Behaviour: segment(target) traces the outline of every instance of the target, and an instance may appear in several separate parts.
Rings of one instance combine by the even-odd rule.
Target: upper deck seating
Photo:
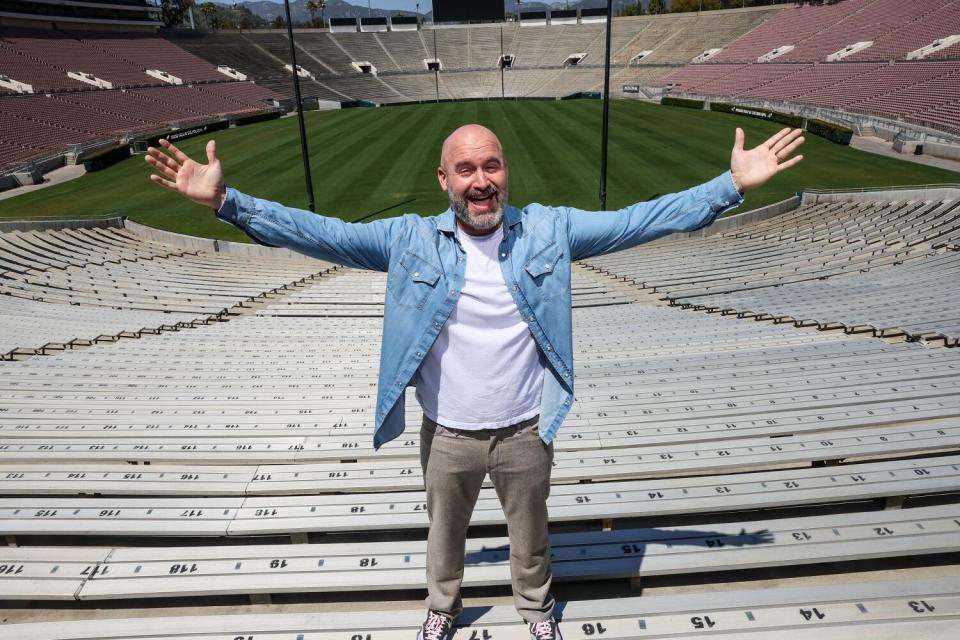
[[[960,33],[960,0],[924,0],[907,5],[896,0],[848,0],[834,5],[791,7],[771,16],[766,22],[743,35],[704,65],[690,65],[659,80],[657,86],[673,87],[675,91],[707,96],[739,97],[792,102],[896,118],[947,131],[960,130],[960,95],[956,92],[960,51],[956,44],[922,60],[906,61],[906,55],[944,37]],[[870,46],[835,62],[825,62],[829,55],[857,42],[874,42]],[[760,56],[786,44],[796,48],[767,62],[757,62]]]
[[[134,33],[86,32],[80,33],[74,32],[72,35],[89,47],[98,51],[101,55],[119,59],[138,69],[159,69],[186,82],[220,82],[229,78],[217,70],[215,66],[160,37]]]
[[[268,78],[282,75],[284,63],[259,48],[254,41],[248,40],[246,34],[193,32],[187,31],[168,31],[162,36],[168,41],[202,59],[214,67],[224,65],[236,70],[252,79]],[[221,75],[221,79],[228,77]]]

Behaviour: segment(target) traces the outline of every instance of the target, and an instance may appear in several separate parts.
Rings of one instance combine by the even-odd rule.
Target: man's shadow
[[[765,529],[749,533],[742,527],[738,533],[719,531],[676,530],[648,528],[551,534],[551,558],[554,579],[572,580],[597,578],[604,579],[631,578],[640,577],[645,556],[650,545],[658,544],[667,547],[698,547],[704,550],[770,544],[774,542],[774,534]],[[466,553],[464,566],[509,562],[509,544]],[[458,620],[458,625],[465,625],[478,620],[490,607],[479,607],[465,610]],[[562,619],[563,604],[558,602],[554,614],[558,621]]]

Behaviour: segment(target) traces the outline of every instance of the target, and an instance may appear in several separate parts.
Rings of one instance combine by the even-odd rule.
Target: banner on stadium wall
[[[330,18],[328,21],[329,28],[331,32],[356,32],[358,28],[357,18]]]
[[[384,32],[388,31],[388,21],[386,17],[360,17],[360,32]]]
[[[621,90],[625,93],[640,94],[640,85],[623,85]]]
[[[147,145],[155,147],[159,145],[159,139],[164,138],[171,142],[174,142],[220,130],[229,128],[229,120],[220,121],[186,128],[164,134],[160,134],[146,139]]]
[[[606,22],[607,11],[605,6],[598,8],[584,8],[580,10],[581,22],[585,24],[587,23]]]
[[[433,22],[440,22],[502,21],[504,17],[504,0],[473,0],[467,3],[460,0],[433,0]]]
[[[415,16],[393,16],[390,20],[392,30],[397,31],[416,31],[419,27],[419,18]]]

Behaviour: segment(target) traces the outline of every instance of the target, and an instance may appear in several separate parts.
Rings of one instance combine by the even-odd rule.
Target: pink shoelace
[[[530,624],[530,631],[533,636],[539,640],[554,640],[556,637],[554,633],[554,623],[552,619]]]
[[[441,640],[444,636],[450,625],[450,621],[446,616],[430,611],[424,626],[423,640]]]

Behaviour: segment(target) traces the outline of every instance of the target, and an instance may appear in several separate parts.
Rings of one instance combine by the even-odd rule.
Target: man
[[[550,587],[552,579],[546,501],[549,494],[554,437],[574,398],[570,274],[573,261],[634,246],[672,232],[693,230],[711,223],[720,213],[743,202],[742,194],[803,159],[790,156],[803,141],[800,130],[784,129],[753,150],[744,150],[744,132],[737,128],[730,171],[699,187],[613,212],[591,212],[532,204],[521,210],[508,205],[509,168],[499,141],[490,129],[469,124],[454,131],[443,144],[437,178],[449,197],[450,209],[433,218],[413,215],[356,224],[285,207],[226,188],[213,140],[207,146],[208,165],[196,164],[169,142],[160,140],[166,152],[151,147],[145,160],[161,173],[150,178],[208,208],[262,243],[286,247],[325,260],[388,273],[374,441],[378,448],[404,431],[404,388],[413,384],[424,413],[419,442],[429,521],[427,563],[428,613],[417,640],[446,640],[462,607],[460,595],[467,527],[484,478],[489,473],[505,513],[510,543],[510,565],[515,605],[535,640],[560,638]]]

